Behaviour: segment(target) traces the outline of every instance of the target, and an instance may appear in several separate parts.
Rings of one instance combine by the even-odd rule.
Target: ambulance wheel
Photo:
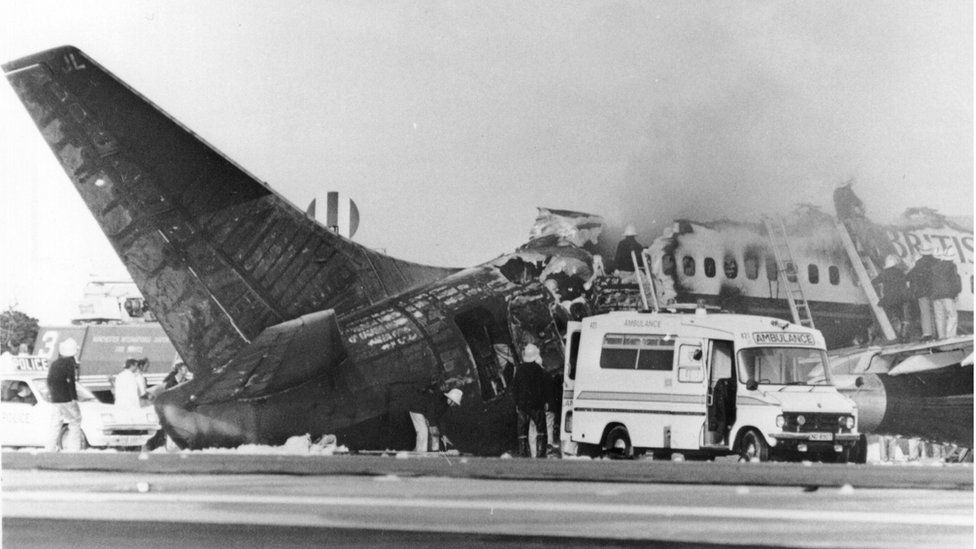
[[[609,431],[606,437],[605,442],[606,455],[612,459],[633,459],[634,451],[629,438],[629,434],[626,428],[622,426],[616,426]]]
[[[745,462],[757,461],[764,462],[769,461],[770,454],[768,445],[761,434],[754,430],[750,429],[745,432],[741,437],[739,447],[740,461],[747,461]]]

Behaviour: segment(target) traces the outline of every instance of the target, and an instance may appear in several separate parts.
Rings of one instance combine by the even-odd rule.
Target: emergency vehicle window
[[[707,278],[713,278],[716,273],[716,267],[714,259],[710,257],[706,257],[703,262],[704,272]]]
[[[689,256],[684,256],[682,262],[684,275],[691,277],[695,275],[696,269],[696,264],[694,258]]]
[[[738,272],[738,267],[736,259],[732,256],[725,256],[723,264],[723,268],[726,279],[736,279]]]
[[[570,380],[574,380],[575,376],[581,332],[574,332],[571,336],[570,340],[569,357],[569,369],[568,376]]]
[[[642,339],[642,344],[638,355],[637,370],[657,370],[668,371],[672,369],[674,360],[674,345],[673,341],[665,341],[659,338],[650,338],[646,337]]]
[[[600,366],[605,369],[650,370],[671,370],[674,362],[674,342],[664,336],[641,336],[617,334],[606,334],[601,351]]]
[[[808,279],[811,284],[817,284],[819,281],[819,270],[817,265],[813,264],[808,264]]]
[[[839,268],[832,265],[828,267],[828,273],[829,281],[831,285],[838,285],[840,280],[839,272]]]
[[[37,400],[30,388],[25,382],[13,380],[4,380],[0,389],[0,401],[4,402],[19,403],[24,403],[32,405],[36,404]]]
[[[778,277],[778,268],[774,257],[766,257],[766,262],[765,260],[767,279],[770,281],[776,281]]]

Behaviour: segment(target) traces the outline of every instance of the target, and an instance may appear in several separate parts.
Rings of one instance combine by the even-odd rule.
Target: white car
[[[53,408],[50,401],[45,375],[39,372],[4,374],[0,381],[0,445],[7,447],[45,447],[47,442]],[[77,392],[81,413],[82,447],[105,448],[132,448],[141,446],[158,431],[160,427],[155,409],[151,406],[134,409],[122,409],[101,402],[84,386],[77,384]],[[66,430],[62,429],[62,442]]]

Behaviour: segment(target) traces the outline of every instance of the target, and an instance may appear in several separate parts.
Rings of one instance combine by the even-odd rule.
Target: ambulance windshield
[[[826,353],[822,349],[808,348],[776,347],[757,347],[740,350],[738,354],[738,368],[741,382],[745,383],[752,379],[761,384],[784,385],[830,385],[829,371],[825,367],[827,363]]]

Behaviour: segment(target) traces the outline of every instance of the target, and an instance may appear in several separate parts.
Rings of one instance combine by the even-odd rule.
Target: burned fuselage
[[[193,381],[164,393],[155,401],[164,429],[183,446],[234,446],[246,442],[277,443],[292,435],[336,433],[350,448],[408,448],[414,435],[405,410],[410,393],[435,384],[463,389],[462,405],[446,419],[448,435],[462,451],[495,454],[513,447],[515,414],[502,358],[517,357],[527,341],[540,343],[548,369],[561,368],[561,345],[550,311],[550,298],[531,276],[516,277],[501,267],[545,262],[576,247],[542,253],[526,251],[463,271],[405,262],[376,252],[329,231],[124,84],[75,47],[60,47],[3,65],[6,76],[182,358],[196,375]]]

